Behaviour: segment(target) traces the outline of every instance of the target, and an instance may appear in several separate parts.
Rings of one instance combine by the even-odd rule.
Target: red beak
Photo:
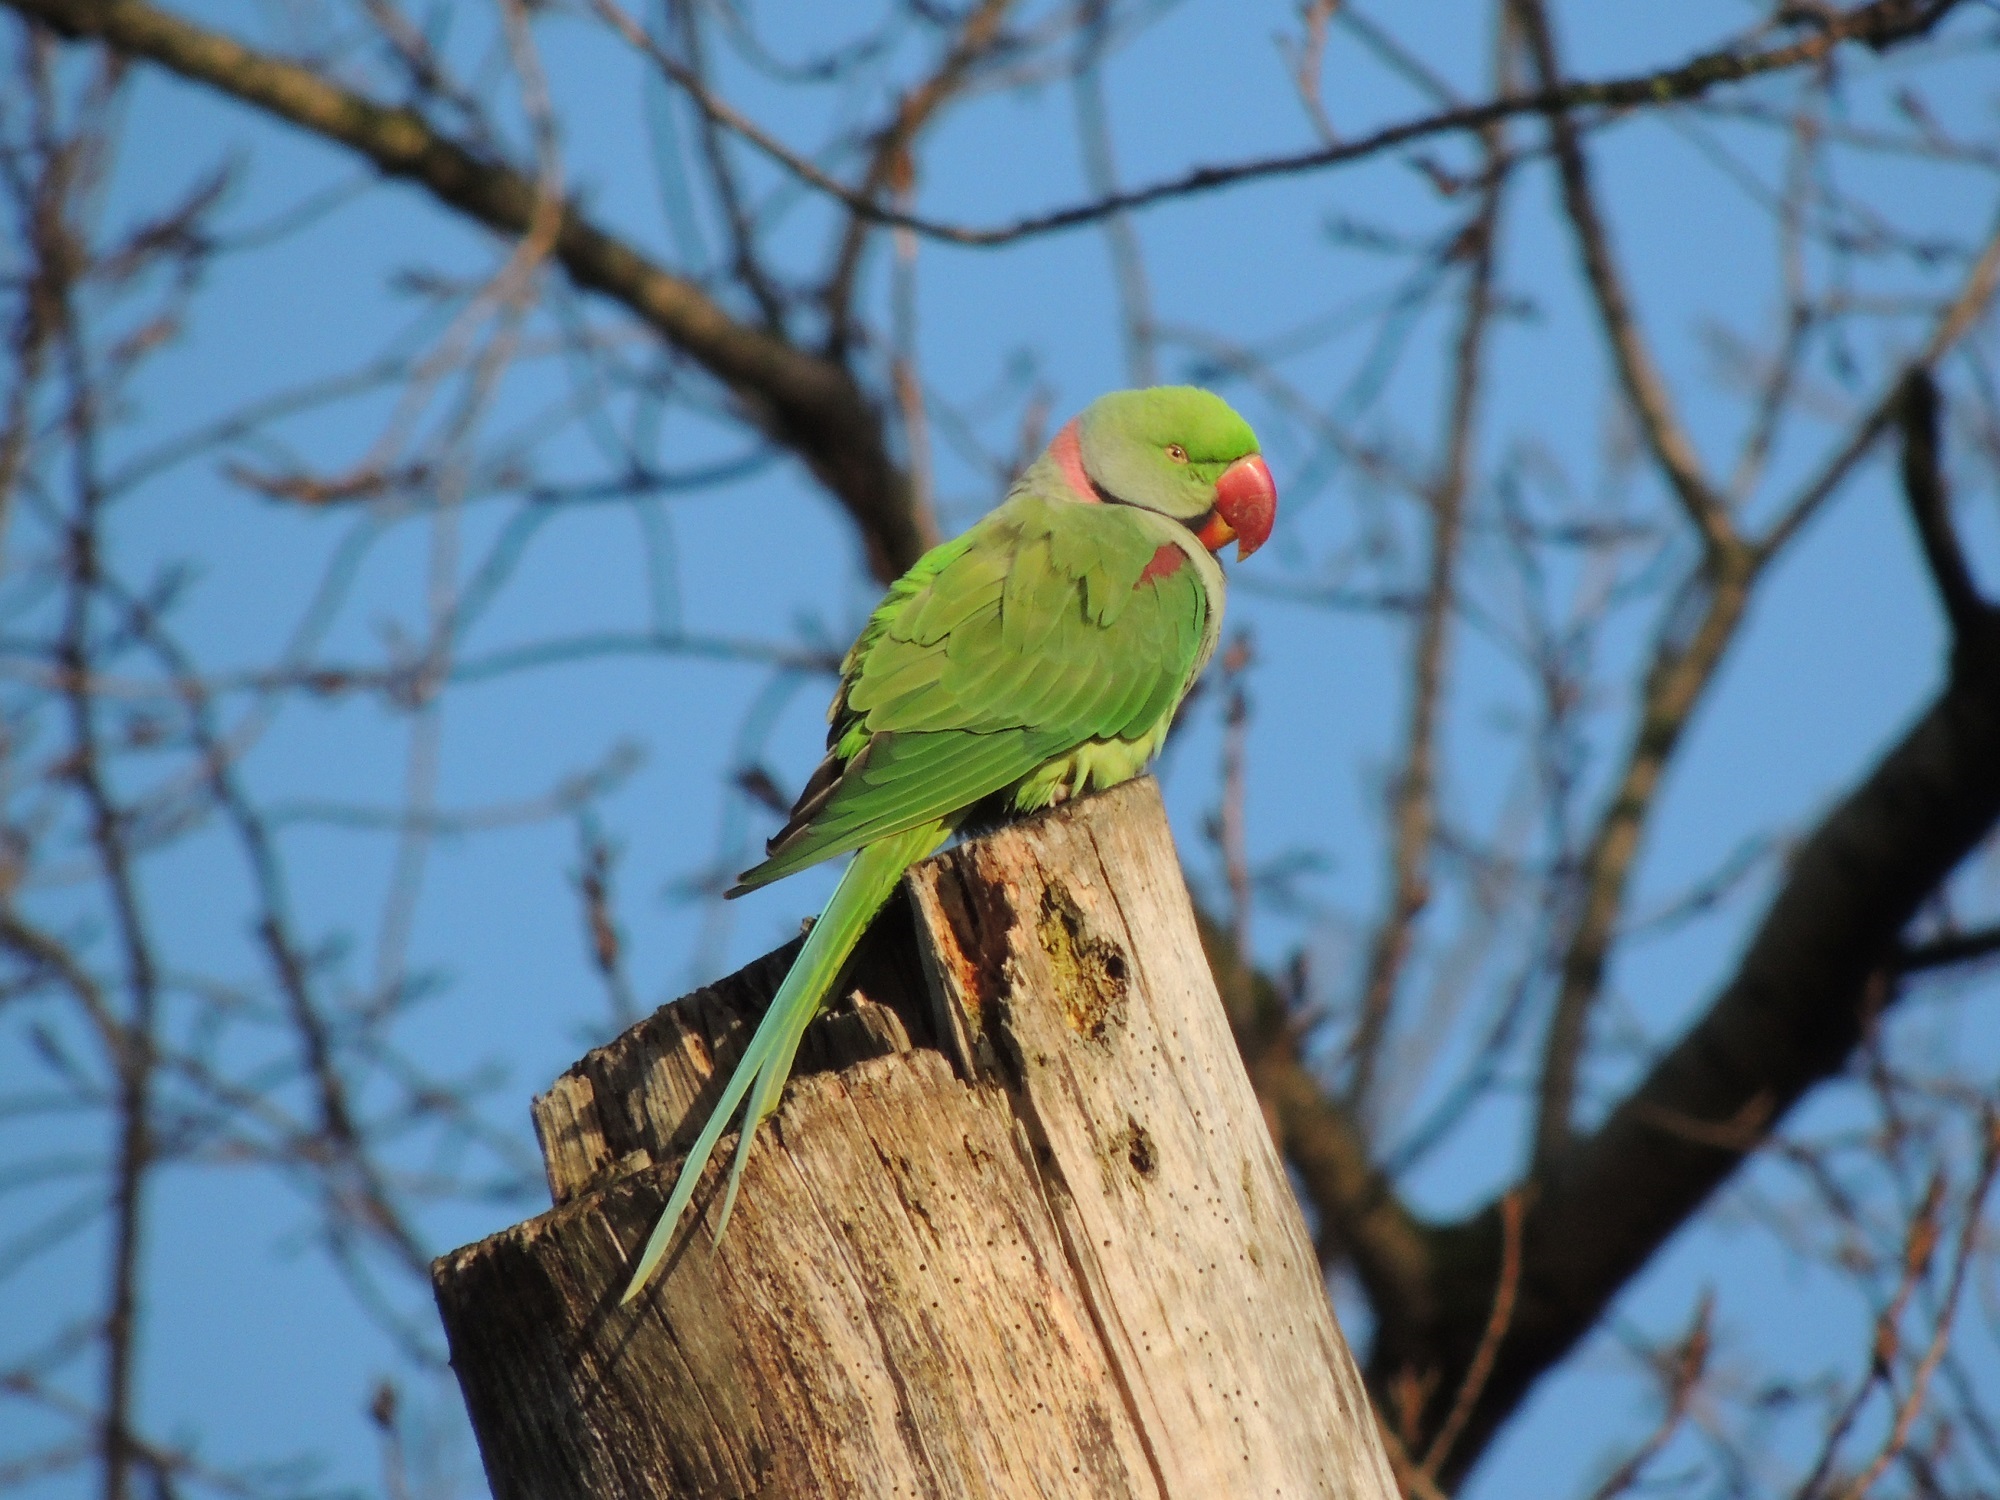
[[[1274,478],[1260,454],[1250,454],[1230,464],[1217,481],[1215,513],[1197,535],[1213,552],[1232,540],[1236,541],[1239,562],[1261,547],[1270,535],[1275,519],[1277,496]]]

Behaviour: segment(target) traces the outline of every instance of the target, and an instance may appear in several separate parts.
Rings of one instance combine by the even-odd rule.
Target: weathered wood
[[[578,1063],[534,1106],[556,1209],[436,1262],[437,1299],[496,1497],[1109,1497],[1387,1500],[1396,1494],[1358,1378],[1329,1308],[1312,1248],[1238,1059],[1206,966],[1156,790],[1146,780],[967,844],[921,866],[858,956],[839,1013],[817,1024],[799,1076],[752,1153],[735,1218],[721,1246],[691,1234],[640,1303],[620,1309],[616,1297],[685,1148],[790,956],[786,949],[668,1008]],[[703,1191],[720,1182],[727,1141]]]

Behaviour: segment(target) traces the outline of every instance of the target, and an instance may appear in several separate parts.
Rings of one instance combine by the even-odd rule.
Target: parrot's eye
[[[1176,443],[1167,445],[1166,452],[1169,458],[1176,463],[1185,464],[1188,460],[1188,456],[1184,447]]]

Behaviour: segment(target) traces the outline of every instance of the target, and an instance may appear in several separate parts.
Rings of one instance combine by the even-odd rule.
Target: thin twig
[[[123,964],[126,1013],[110,1060],[116,1075],[116,1147],[110,1194],[112,1231],[103,1328],[104,1354],[99,1441],[101,1495],[107,1500],[126,1500],[136,1463],[134,1396],[139,1356],[140,1261],[147,1189],[155,1159],[155,1041],[160,1018],[160,988],[156,950],[135,874],[125,810],[116,802],[104,765],[104,745],[97,704],[75,688],[64,694],[70,740],[69,775],[88,809],[89,839],[108,891]],[[56,355],[67,390],[67,439],[75,456],[58,659],[80,681],[88,677],[96,649],[93,605],[100,564],[102,495],[98,481],[95,381],[72,277],[81,267],[71,262],[59,273],[50,268],[45,282],[57,328]],[[109,70],[98,71],[96,109],[109,110]],[[78,210],[78,201],[58,199],[49,206],[63,221]],[[90,182],[71,178],[62,185],[79,195],[89,192]]]
[[[1530,1189],[1516,1188],[1502,1196],[1499,1206],[1502,1234],[1502,1247],[1498,1276],[1487,1321],[1478,1344],[1455,1393],[1453,1403],[1426,1451],[1419,1471],[1430,1479],[1441,1471],[1463,1433],[1490,1378],[1503,1340],[1512,1324],[1520,1286],[1523,1251],[1524,1223],[1530,1200]]]
[[[1429,495],[1428,572],[1412,647],[1407,727],[1401,765],[1390,789],[1392,829],[1388,909],[1371,936],[1351,1053],[1350,1110],[1366,1118],[1396,991],[1414,940],[1415,925],[1429,900],[1429,870],[1435,826],[1438,743],[1453,611],[1458,605],[1460,555],[1487,348],[1502,196],[1506,179],[1504,138],[1496,125],[1481,133],[1488,169],[1481,206],[1459,241],[1468,268],[1443,441],[1443,461]],[[1504,81],[1504,56],[1495,72]]]
[[[1958,1307],[1984,1223],[1984,1208],[2000,1164],[2000,1116],[1989,1110],[1984,1120],[1984,1142],[1976,1180],[1967,1195],[1950,1276],[1931,1337],[1906,1392],[1895,1411],[1889,1433],[1869,1466],[1838,1492],[1838,1500],[1861,1500],[1906,1448],[1917,1416],[1923,1409],[1931,1381],[1952,1337]]]
[[[885,122],[874,134],[869,162],[856,187],[835,189],[849,213],[821,295],[828,312],[830,349],[838,353],[852,336],[852,308],[861,261],[871,231],[886,224],[907,234],[916,234],[913,223],[884,220],[866,209],[888,195],[896,206],[896,218],[906,219],[915,184],[915,152],[919,137],[972,82],[980,62],[1002,46],[1012,0],[983,0],[965,17],[954,40],[930,76],[898,97]],[[695,96],[697,106],[707,111],[714,101],[705,95]],[[602,11],[616,0],[591,0]],[[794,170],[791,159],[780,163]]]
[[[1706,1369],[1712,1343],[1713,1296],[1705,1293],[1698,1304],[1692,1326],[1679,1344],[1665,1357],[1663,1370],[1666,1399],[1661,1419],[1649,1436],[1594,1489],[1588,1500],[1613,1500],[1635,1487],[1645,1468],[1670,1441],[1683,1422]]]
[[[782,336],[785,304],[756,251],[755,227],[719,124],[712,112],[699,111],[700,140],[712,190],[728,232],[732,272],[755,301],[766,329]],[[678,26],[686,76],[706,95],[706,63],[699,8],[682,0],[669,0],[667,10]]]
[[[1849,430],[1843,441],[1795,491],[1756,547],[1764,558],[1778,554],[1820,509],[1899,416],[1904,404],[1903,372],[1899,371]],[[1908,368],[1935,368],[1988,311],[2000,286],[2000,219],[1996,222],[1979,254],[1950,303],[1935,320],[1923,344],[1909,362]]]
[[[1600,210],[1575,122],[1567,109],[1558,107],[1546,113],[1558,164],[1564,204],[1573,227],[1585,273],[1625,392],[1648,444],[1684,510],[1713,553],[1732,545],[1736,531],[1724,502],[1709,479],[1637,323],[1637,317],[1610,244],[1610,232]],[[1561,71],[1547,14],[1541,0],[1512,0],[1545,94],[1560,92]]]
[[[1879,49],[1928,32],[1962,0],[1875,0],[1825,20],[1796,42],[1756,52],[1728,46],[1698,55],[1677,67],[1599,81],[1583,81],[1435,112],[1335,144],[1230,163],[1196,167],[1148,185],[1028,215],[998,225],[983,227],[954,224],[904,212],[879,199],[861,195],[791,149],[727,103],[707,93],[684,71],[669,74],[697,104],[809,186],[837,199],[858,217],[962,246],[995,247],[1092,224],[1112,216],[1245,183],[1312,172],[1364,159],[1435,136],[1471,132],[1498,121],[1529,115],[1658,106],[1702,98],[1717,87],[1818,62],[1851,41]],[[136,4],[139,0],[5,0],[16,7],[63,12],[82,4]],[[71,17],[73,30],[97,29],[80,18]],[[602,13],[606,0],[590,0]]]
[[[1300,9],[1301,37],[1297,44],[1286,48],[1295,86],[1308,118],[1324,143],[1331,144],[1337,142],[1337,134],[1326,111],[1322,95],[1321,76],[1330,21],[1341,8],[1344,0],[1305,0]]]
[[[1452,1500],[1435,1479],[1414,1462],[1404,1441],[1378,1413],[1376,1420],[1376,1429],[1382,1440],[1395,1478],[1407,1500]]]
[[[582,902],[588,950],[593,966],[605,984],[610,1003],[611,1023],[615,1030],[622,1031],[638,1019],[639,1010],[624,966],[624,940],[616,916],[612,880],[618,852],[605,837],[587,808],[577,818],[580,865],[572,877]]]
[[[1079,143],[1088,187],[1093,194],[1106,199],[1116,194],[1116,170],[1108,113],[1104,102],[1103,73],[1109,36],[1110,0],[1078,0],[1078,55],[1072,79]],[[1149,286],[1138,238],[1128,213],[1108,214],[1102,221],[1119,303],[1127,385],[1143,388],[1157,383],[1157,349]]]
[[[2000,953],[2000,925],[1977,930],[1943,936],[1903,949],[1894,959],[1893,966],[1897,973],[1905,975],[1920,973],[1946,967],[1977,962]]]

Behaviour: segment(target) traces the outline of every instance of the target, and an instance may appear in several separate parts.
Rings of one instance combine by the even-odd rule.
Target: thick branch
[[[1734,542],[1706,558],[1702,613],[1683,643],[1670,617],[1646,676],[1638,732],[1616,790],[1595,832],[1580,877],[1579,903],[1563,963],[1538,1089],[1537,1160],[1548,1160],[1565,1146],[1590,1009],[1596,1001],[1652,803],[1691,715],[1742,621],[1757,579],[1905,408],[1904,383],[1896,382],[1885,389],[1766,534],[1752,543]],[[2000,284],[2000,232],[1995,233],[1929,334],[1919,358],[1918,369],[1939,359],[1972,327]]]
[[[863,535],[876,574],[891,578],[913,562],[929,541],[916,524],[907,482],[886,451],[879,414],[845,368],[734,319],[699,287],[655,264],[630,245],[601,229],[572,203],[564,211],[553,255],[576,284],[625,304],[727,387],[771,437],[798,455],[847,509]],[[533,217],[537,190],[532,177],[486,158],[441,134],[413,110],[385,107],[337,86],[306,67],[265,55],[137,0],[3,0],[18,12],[70,37],[98,40],[124,55],[145,58],[359,154],[384,174],[417,183],[442,203],[507,236],[526,234]]]
[[[1688,714],[1739,622],[1769,545],[1723,553],[1740,571],[1711,600],[1689,645],[1662,656],[1649,683],[1640,738],[1586,870],[1586,904],[1569,952],[1543,1069],[1536,1172],[1548,1190],[1536,1220],[1538,1296],[1528,1333],[1507,1354],[1517,1401],[1538,1373],[1563,1355],[1619,1289],[1810,1087],[1839,1071],[1871,1012],[1893,998],[1891,975],[1981,956],[1983,934],[1909,951],[1898,938],[1917,908],[2000,817],[2000,612],[1980,599],[1945,513],[1935,427],[1935,396],[1921,372],[1908,378],[1896,412],[1903,421],[1905,489],[1956,633],[1950,683],[1932,710],[1806,844],[1733,982],[1699,1025],[1586,1143],[1569,1145],[1568,1118],[1589,1004],[1598,990],[1647,806]],[[1484,1222],[1452,1232],[1463,1244],[1434,1258],[1478,1264],[1492,1255],[1493,1226]],[[1966,299],[1983,306],[1992,277],[1978,268],[1932,341],[1963,329]],[[1860,430],[1878,433],[1887,421],[1871,412]],[[1452,1292],[1438,1291],[1440,1306],[1455,1306]],[[1496,1426],[1511,1404],[1487,1413]]]
[[[1594,1136],[1576,1145],[1545,1173],[1532,1215],[1520,1310],[1474,1420],[1467,1460],[1516,1406],[1538,1376],[1567,1354],[1619,1292],[1811,1088],[1840,1072],[1873,1016],[1896,997],[1890,978],[1902,931],[1923,903],[2000,821],[2000,629],[1989,629],[1956,654],[1950,681],[1928,711],[1804,843],[1733,978],[1690,1032],[1660,1060]],[[1498,1249],[1496,1210],[1440,1235],[1433,1257],[1454,1271],[1437,1295],[1445,1316],[1433,1341],[1416,1347],[1386,1339],[1376,1353],[1377,1378],[1405,1363],[1461,1369],[1480,1323]]]
[[[1745,615],[1757,578],[1754,560],[1742,548],[1731,547],[1699,582],[1700,615],[1684,636],[1674,617],[1667,621],[1645,676],[1637,732],[1617,787],[1595,831],[1578,878],[1578,904],[1565,950],[1539,1078],[1535,1144],[1536,1161],[1553,1160],[1569,1142],[1576,1084],[1587,1039],[1589,1016],[1599,994],[1648,820],[1672,758]]]

